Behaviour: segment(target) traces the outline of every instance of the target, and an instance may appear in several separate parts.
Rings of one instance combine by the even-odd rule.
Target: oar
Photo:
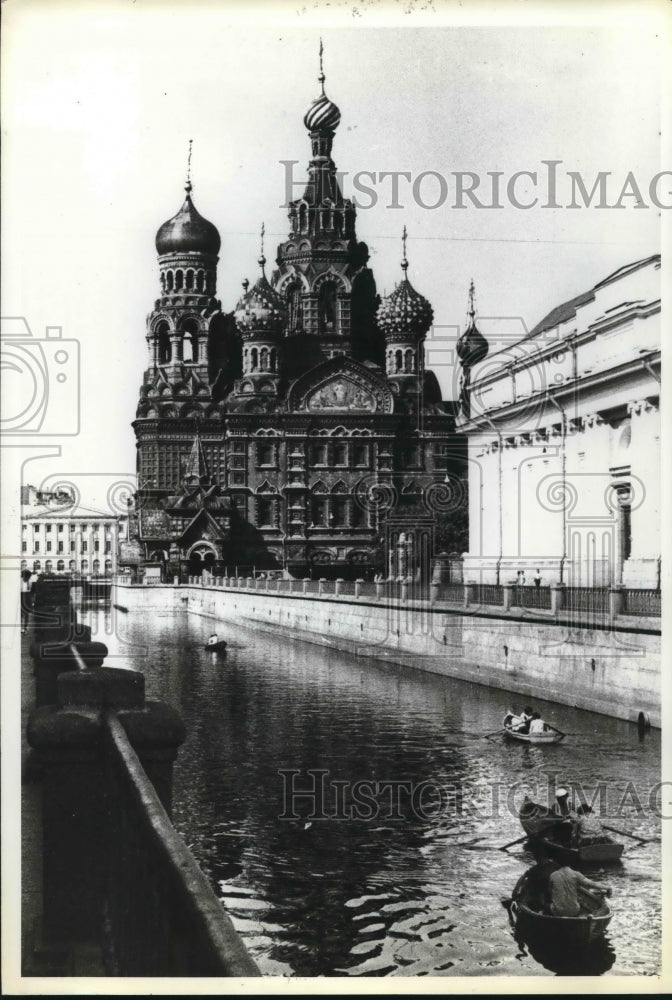
[[[643,838],[632,834],[624,830],[618,829],[602,823],[603,828],[613,832],[627,836],[639,841],[641,843],[653,843],[660,842],[660,838]]]
[[[499,728],[499,729],[490,733],[486,734],[479,738],[483,738],[488,739],[493,736],[496,735],[503,733],[506,730],[502,727]]]
[[[517,838],[517,839],[498,848],[499,850],[504,851],[510,847],[522,843],[529,835],[525,834],[521,837]]]

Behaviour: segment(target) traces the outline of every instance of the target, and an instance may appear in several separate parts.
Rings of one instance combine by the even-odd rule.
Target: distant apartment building
[[[571,586],[660,588],[660,397],[661,343],[660,259],[657,255],[625,265],[587,291],[553,309],[525,338],[492,354],[474,322],[461,347],[463,386],[458,429],[468,437],[469,479],[469,551],[465,556],[465,578],[484,583],[531,582],[539,574],[544,583],[562,582]]]
[[[21,569],[29,569],[40,573],[91,576],[109,576],[117,572],[119,542],[124,537],[127,521],[111,514],[74,504],[69,494],[46,493],[26,485],[22,490]]]

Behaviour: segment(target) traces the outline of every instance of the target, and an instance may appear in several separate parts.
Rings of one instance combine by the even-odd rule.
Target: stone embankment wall
[[[143,587],[119,585],[118,600],[130,609],[171,606],[187,608],[189,612],[343,650],[364,657],[372,657],[533,697],[546,699],[634,722],[643,711],[653,725],[660,728],[660,634],[650,627],[612,628],[605,621],[601,627],[557,624],[553,621],[527,620],[484,612],[468,614],[459,609],[405,605],[400,602],[374,602],[361,599],[274,594],[196,585]]]

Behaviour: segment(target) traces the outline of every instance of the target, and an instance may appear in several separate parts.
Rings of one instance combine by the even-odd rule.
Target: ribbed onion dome
[[[313,101],[310,107],[304,117],[304,124],[308,131],[330,130],[333,131],[338,127],[341,119],[341,113],[337,105],[327,98],[326,94],[322,91],[321,95]]]
[[[488,354],[489,346],[487,341],[477,328],[475,321],[474,294],[474,284],[472,280],[469,291],[469,307],[468,311],[469,319],[466,330],[457,341],[456,350],[462,366],[466,368],[471,367],[483,360]]]
[[[191,184],[187,182],[185,201],[177,214],[161,226],[157,233],[155,243],[159,256],[171,253],[194,251],[217,255],[221,246],[221,240],[217,228],[198,213],[191,198]]]
[[[244,282],[245,293],[239,300],[234,315],[237,326],[242,332],[249,331],[266,331],[270,333],[280,333],[285,324],[287,312],[284,300],[271,286],[266,278],[263,268],[265,261],[263,257],[259,260],[262,267],[262,274],[252,288],[248,292],[248,283]]]
[[[433,315],[433,309],[429,302],[413,288],[406,275],[408,263],[405,257],[401,264],[405,275],[389,296],[384,298],[377,311],[378,325],[386,337],[392,336],[409,335],[416,337],[420,337],[426,333],[432,323]]]

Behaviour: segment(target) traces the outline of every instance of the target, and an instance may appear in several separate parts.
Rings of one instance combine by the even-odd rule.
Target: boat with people
[[[521,714],[512,709],[507,712],[502,723],[502,729],[506,737],[517,741],[534,744],[555,744],[564,739],[566,734],[542,719],[538,712],[534,712],[528,705]]]
[[[519,818],[522,826],[530,841],[543,847],[550,856],[570,864],[574,863],[589,864],[619,862],[625,846],[604,833],[600,838],[584,844],[571,842],[571,820],[569,816],[558,815],[552,808],[538,804],[526,795],[519,811]]]
[[[204,650],[211,652],[225,652],[227,647],[227,642],[224,640],[219,638],[215,632],[208,639],[204,646]]]
[[[581,912],[574,916],[560,916],[547,912],[542,887],[545,881],[545,865],[541,864],[530,869],[522,875],[514,888],[509,906],[510,918],[517,932],[527,939],[535,936],[547,941],[552,941],[555,947],[568,948],[585,947],[603,937],[612,917],[612,911],[601,894],[586,891],[580,892]],[[575,873],[570,873],[575,878],[582,878]]]
[[[546,730],[539,732],[521,732],[505,721],[502,728],[506,737],[513,740],[531,744],[540,745],[555,744],[564,739],[566,734],[556,729],[549,724],[545,722]]]

